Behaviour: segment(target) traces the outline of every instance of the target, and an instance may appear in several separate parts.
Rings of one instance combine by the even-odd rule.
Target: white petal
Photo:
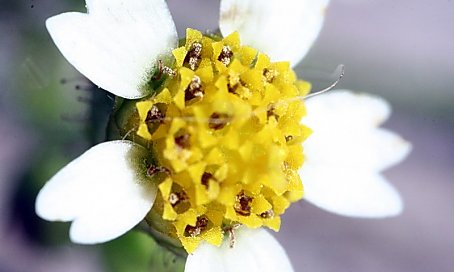
[[[389,117],[391,112],[390,105],[382,98],[366,94],[360,94],[345,90],[336,90],[325,94],[313,97],[307,100],[306,104],[309,113],[304,122],[310,126],[317,126],[329,129],[334,122],[344,126],[357,127],[374,128],[380,125]]]
[[[314,132],[304,144],[307,160],[316,165],[325,164],[338,166],[367,168],[378,171],[382,170],[398,163],[406,157],[412,146],[394,133],[387,130],[378,128],[390,115],[390,105],[380,98],[363,94],[358,95],[347,91],[337,91],[322,95],[310,99],[306,102],[308,115],[302,122],[308,125]]]
[[[403,204],[401,198],[395,188],[384,179],[380,174],[369,171],[371,170],[352,167],[321,166],[307,163],[299,173],[303,181],[305,190],[305,199],[317,206],[331,212],[346,216],[372,218],[377,218],[395,216],[401,213],[403,208]]]
[[[219,272],[292,272],[293,269],[285,251],[272,235],[263,229],[259,229],[253,230],[244,228],[235,232],[236,236],[236,242],[234,248],[229,247],[229,242],[225,241],[219,248],[215,246],[205,243],[201,245],[193,254],[188,256],[185,268],[185,272],[210,272],[214,271]]]
[[[329,0],[221,0],[220,21],[220,30],[224,36],[236,31],[240,34],[243,43],[254,47],[269,55],[273,61],[290,61],[293,66],[297,64],[306,54],[317,37],[323,25],[325,11],[327,7]]]
[[[396,134],[384,129],[365,130],[350,128],[334,123],[331,131],[325,131],[319,130],[315,127],[311,127],[314,131],[311,136],[304,145],[307,160],[314,164],[335,165],[339,166],[368,168],[376,172],[380,171],[398,163],[404,159],[410,150],[410,145]]]
[[[62,169],[46,183],[38,195],[36,202],[36,212],[41,218],[51,221],[73,221],[70,231],[71,240],[78,243],[89,244],[104,242],[120,236],[132,228],[143,219],[154,203],[157,191],[156,187],[146,176],[146,168],[144,160],[148,156],[148,152],[145,148],[128,141],[111,141],[94,146]]]
[[[146,84],[154,67],[156,66],[158,59],[167,57],[173,48],[177,46],[177,38],[176,29],[166,4],[164,0],[87,0],[88,14],[72,12],[62,14],[49,18],[46,22],[47,29],[58,48],[69,62],[78,70],[94,83],[100,87],[118,96],[131,99],[146,96],[150,91]]]
[[[383,170],[402,161],[411,150],[411,145],[394,133],[378,127],[390,116],[390,105],[380,98],[363,94],[359,95],[346,91],[336,91],[312,98],[307,101],[308,117],[303,120],[314,132],[304,144],[306,160],[300,173],[305,189],[305,199],[326,210],[344,215],[364,217],[381,217],[397,215],[402,211],[402,202],[398,192],[378,173]]]

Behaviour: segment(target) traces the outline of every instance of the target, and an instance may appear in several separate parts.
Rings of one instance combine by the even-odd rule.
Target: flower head
[[[179,44],[170,14],[164,0],[87,0],[88,14],[66,13],[50,18],[46,23],[53,39],[65,57],[82,73],[99,86],[126,100],[114,113],[112,123],[122,140],[109,141],[95,146],[58,172],[41,191],[36,202],[37,213],[46,220],[73,221],[69,235],[73,241],[81,243],[99,243],[119,237],[144,219],[152,229],[181,246],[189,253],[186,271],[213,271],[226,263],[225,269],[241,268],[246,271],[293,271],[284,251],[262,226],[279,231],[281,216],[291,203],[301,199],[304,191],[310,201],[323,208],[346,215],[382,217],[397,214],[401,208],[400,197],[377,172],[404,158],[410,147],[393,134],[376,128],[386,117],[387,104],[380,100],[341,92],[313,98],[305,106],[303,98],[310,90],[310,84],[297,78],[291,67],[301,60],[320,31],[327,0],[289,0],[281,1],[221,0],[220,28],[223,35],[206,35],[188,28],[186,38]],[[348,113],[356,111],[371,118],[355,118]],[[308,110],[306,122],[310,129],[300,121]],[[363,144],[360,152],[353,143]],[[306,140],[311,133],[314,129],[313,140]],[[260,245],[269,247],[267,255]]]
[[[250,47],[241,46],[238,33],[234,33],[222,39],[208,37],[197,31],[188,29],[185,44],[173,51],[176,62],[174,74],[159,93],[136,104],[140,122],[137,135],[146,140],[155,156],[159,167],[165,167],[167,174],[159,187],[161,196],[155,204],[155,209],[165,220],[172,221],[176,234],[188,252],[193,252],[200,241],[205,240],[219,246],[223,239],[223,230],[237,224],[252,228],[267,226],[277,231],[280,226],[280,216],[291,203],[302,198],[303,188],[297,172],[303,162],[302,141],[308,137],[311,131],[299,122],[306,111],[301,99],[309,90],[310,84],[297,79],[287,62],[272,63],[267,56]]]

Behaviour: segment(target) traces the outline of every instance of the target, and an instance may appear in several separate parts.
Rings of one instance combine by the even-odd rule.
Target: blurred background
[[[319,38],[298,70],[318,88],[326,86],[334,79],[332,73],[339,64],[346,64],[346,75],[338,87],[384,96],[394,108],[393,116],[385,125],[413,143],[413,152],[405,162],[384,173],[402,194],[405,202],[405,211],[400,217],[383,220],[368,220],[345,218],[327,213],[304,202],[293,205],[285,215],[281,232],[275,235],[287,250],[297,271],[351,272],[368,271],[435,271],[444,272],[453,271],[454,229],[454,95],[454,2],[449,0],[332,0],[326,16],[326,22]],[[87,81],[64,60],[46,32],[44,22],[47,17],[66,11],[85,11],[83,0],[0,0],[0,271],[146,271],[149,249],[153,242],[135,232],[103,246],[79,246],[70,243],[67,237],[68,224],[48,223],[41,220],[34,214],[34,200],[39,189],[56,171],[90,146],[102,140],[102,125],[95,131],[92,125],[106,123],[110,100],[104,91],[92,89]],[[187,27],[205,30],[217,28],[219,2],[212,0],[167,0],[181,37]]]

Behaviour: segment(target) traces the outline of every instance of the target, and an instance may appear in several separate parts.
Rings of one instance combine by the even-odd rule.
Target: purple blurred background
[[[384,96],[392,105],[395,111],[386,126],[413,143],[414,148],[409,158],[402,164],[384,173],[402,194],[405,202],[405,211],[400,217],[383,220],[365,220],[339,217],[322,211],[304,202],[296,204],[286,213],[281,231],[276,235],[287,250],[297,271],[351,272],[368,271],[372,272],[387,271],[432,271],[447,272],[454,271],[454,236],[451,232],[454,227],[454,92],[454,2],[447,0],[401,0],[332,0],[321,35],[309,54],[304,60],[300,70],[308,79],[316,82],[315,87],[323,87],[332,79],[331,74],[338,64],[346,64],[346,76],[338,87]],[[22,166],[36,146],[42,144],[33,137],[41,127],[24,123],[24,104],[17,102],[17,97],[24,96],[17,80],[17,74],[25,75],[31,83],[41,85],[42,97],[46,97],[45,88],[61,75],[69,77],[75,73],[54,47],[44,27],[44,19],[64,11],[76,10],[83,11],[83,0],[67,1],[47,0],[9,1],[3,0],[0,4],[0,134],[3,138],[0,142],[0,271],[103,271],[95,248],[67,245],[44,250],[27,240],[20,222],[10,220],[12,195],[18,185],[13,182],[21,175]],[[169,5],[182,37],[186,26],[203,30],[217,28],[218,0],[169,0]],[[63,67],[60,75],[49,75],[49,64],[57,62]],[[33,43],[50,48],[50,60],[40,55]],[[70,91],[61,92],[61,98],[72,102]],[[60,116],[51,114],[58,121]]]

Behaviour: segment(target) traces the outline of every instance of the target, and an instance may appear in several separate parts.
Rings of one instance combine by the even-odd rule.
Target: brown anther
[[[292,135],[287,135],[289,136],[285,136],[286,143],[287,142],[292,141],[294,139]]]
[[[160,80],[161,79],[163,74],[165,74],[172,77],[176,75],[176,72],[172,69],[169,67],[164,65],[162,61],[163,60],[158,60],[158,74],[153,77],[153,79],[158,80]]]
[[[277,121],[279,118],[279,116],[275,113],[275,109],[274,106],[271,106],[267,111],[267,117],[268,119],[273,116],[276,118]]]
[[[209,186],[209,180],[216,180],[214,176],[212,174],[208,172],[204,172],[201,178],[201,184],[205,186],[207,189]]]
[[[233,248],[236,242],[235,231],[236,230],[242,225],[237,223],[223,228],[224,231],[228,233],[229,237],[229,247],[232,248]]]
[[[226,45],[224,46],[223,46],[222,50],[219,56],[218,55],[218,60],[224,64],[224,65],[228,66],[231,62],[233,56],[233,52],[230,47],[231,46]]]
[[[187,54],[184,62],[187,63],[192,70],[196,70],[198,67],[200,63],[202,50],[202,44],[198,42],[194,42],[191,47]]]
[[[179,136],[175,137],[175,142],[180,148],[184,149],[188,149],[190,146],[190,134],[186,133],[183,134]]]
[[[171,193],[169,196],[168,200],[171,205],[174,206],[178,204],[180,200],[180,199],[176,193]]]
[[[162,124],[164,121],[164,115],[159,109],[156,105],[153,105],[151,109],[148,112],[145,121],[145,123],[150,124],[158,123]]]
[[[245,86],[245,84],[239,76],[237,76],[234,78],[232,78],[232,75],[229,75],[228,79],[227,88],[229,93],[234,93],[235,95],[237,90],[241,85]]]
[[[200,77],[196,76],[194,76],[191,81],[191,83],[190,83],[185,91],[185,101],[189,101],[196,98],[203,98],[204,94],[204,92],[202,88],[202,83]]]
[[[269,210],[264,212],[260,214],[260,218],[261,217],[265,219],[271,218],[275,216],[273,215],[275,215],[273,210],[271,209]]]
[[[208,126],[210,129],[219,130],[223,128],[227,125],[231,118],[227,114],[223,113],[219,113],[215,112],[210,117],[208,124]]]
[[[185,236],[190,237],[195,237],[201,234],[207,227],[209,222],[207,218],[203,216],[199,217],[197,219],[196,225],[194,226],[187,225],[185,229]]]
[[[176,72],[174,70],[167,66],[163,66],[162,69],[162,73],[166,74],[167,75],[172,77],[176,76]]]
[[[240,85],[239,83],[236,84],[232,86],[229,82],[227,85],[228,91],[230,93],[236,93],[236,91]]]
[[[170,194],[168,200],[170,204],[174,207],[183,201],[187,200],[188,198],[185,192],[183,191],[179,192],[175,192]]]
[[[268,83],[272,83],[272,82],[277,75],[277,72],[275,70],[266,68],[263,71],[263,75],[265,79]]]
[[[274,112],[274,108],[270,108],[272,109],[267,110],[267,117],[270,118],[270,117],[275,115]]]
[[[171,174],[169,169],[166,168],[161,166],[150,165],[147,170],[147,175],[151,177],[159,173],[164,173],[168,175],[170,175]]]
[[[282,167],[283,170],[286,171],[290,169],[290,166],[288,162],[284,161]]]
[[[234,208],[237,213],[244,216],[249,216],[251,213],[251,205],[253,198],[248,196],[242,190],[236,197],[236,203],[234,204]]]

